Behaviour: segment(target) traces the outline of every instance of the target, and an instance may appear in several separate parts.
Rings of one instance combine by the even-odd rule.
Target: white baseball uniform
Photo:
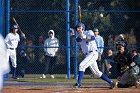
[[[94,74],[99,77],[101,77],[102,73],[103,72],[99,71],[98,66],[96,61],[98,58],[97,46],[94,38],[94,40],[88,40],[86,39],[88,35],[89,36],[94,36],[94,34],[92,30],[88,30],[90,31],[85,31],[83,34],[83,38],[81,42],[80,43],[81,48],[83,52],[86,56],[84,60],[80,63],[79,67],[79,71],[84,71],[85,73],[86,68],[90,67],[91,70],[93,74]]]
[[[8,54],[7,56],[10,57],[12,64],[12,66],[16,68],[17,67],[17,63],[16,60],[17,62],[16,55],[16,49],[18,45],[18,43],[20,40],[19,34],[15,33],[17,34],[10,33],[6,36],[5,41],[6,45]]]
[[[100,71],[99,72],[99,68],[98,68],[96,60],[98,59],[97,44],[96,46],[95,36],[92,30],[87,31],[83,31],[85,30],[85,25],[83,23],[79,23],[79,25],[78,23],[76,27],[75,27],[78,34],[78,38],[77,36],[76,41],[80,43],[81,47],[81,48],[83,52],[86,56],[84,60],[80,63],[79,67],[79,71],[77,83],[73,86],[75,87],[79,87],[81,86],[81,82],[85,71],[86,69],[86,68],[90,67],[91,70],[93,74],[99,77],[109,83],[111,87],[109,88],[113,89],[115,87],[115,83],[111,80],[105,75]]]
[[[9,64],[7,56],[7,51],[4,41],[3,37],[0,35],[0,61],[1,59],[0,64],[1,64],[0,67],[0,93],[1,93],[3,85],[3,75],[9,72],[10,70]]]

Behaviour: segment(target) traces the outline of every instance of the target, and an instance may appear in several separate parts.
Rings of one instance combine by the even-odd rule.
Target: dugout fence
[[[2,17],[6,19],[2,21],[5,25],[4,24],[2,34],[5,36],[10,30],[11,25],[13,25],[12,17],[15,17],[20,27],[25,34],[27,39],[20,42],[17,52],[18,62],[21,66],[25,65],[25,74],[42,74],[44,70],[44,54],[43,45],[44,41],[48,36],[48,31],[52,28],[55,32],[55,34],[59,41],[60,45],[59,50],[57,54],[57,59],[55,73],[58,74],[67,74],[70,79],[70,74],[74,74],[77,78],[78,66],[79,62],[83,59],[84,56],[81,51],[78,47],[76,43],[70,36],[70,28],[73,28],[78,22],[78,5],[82,6],[81,7],[82,15],[82,21],[86,26],[86,30],[93,30],[95,27],[99,29],[100,35],[104,37],[105,44],[103,56],[106,55],[106,50],[109,48],[113,49],[115,53],[115,39],[119,34],[123,34],[128,42],[129,46],[128,46],[130,50],[134,49],[134,48],[139,50],[139,36],[140,32],[139,29],[140,25],[140,20],[139,16],[140,14],[139,7],[140,9],[139,0],[4,0],[0,0],[3,2],[0,8],[3,14]],[[28,62],[22,62],[20,52],[24,48],[27,55]],[[86,73],[91,73],[90,70],[87,70]],[[104,62],[104,59],[101,61]],[[115,77],[116,75],[111,76]]]

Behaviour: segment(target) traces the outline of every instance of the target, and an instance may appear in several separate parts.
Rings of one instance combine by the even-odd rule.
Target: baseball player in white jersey
[[[18,29],[18,26],[17,25],[13,25],[12,30],[9,34],[8,33],[5,39],[5,40],[6,45],[7,49],[8,54],[7,52],[8,56],[7,54],[8,58],[10,57],[12,64],[13,69],[13,73],[11,74],[13,74],[12,78],[16,79],[16,72],[17,64],[16,60],[17,62],[16,55],[16,49],[18,45],[18,43],[20,40],[19,34],[17,33]]]
[[[8,73],[10,70],[9,64],[7,56],[7,51],[4,41],[3,37],[2,37],[0,33],[0,61],[1,59],[0,64],[1,64],[0,67],[0,93],[2,93],[3,83],[3,75]]]
[[[97,44],[96,46],[95,38],[94,34],[92,30],[86,31],[85,30],[85,25],[82,23],[78,23],[80,24],[77,24],[75,28],[78,34],[78,38],[77,36],[76,40],[80,45],[82,50],[86,57],[84,59],[80,64],[79,67],[79,73],[77,83],[73,86],[77,88],[81,86],[81,82],[85,71],[86,69],[86,68],[90,67],[91,70],[93,74],[94,74],[104,80],[110,84],[110,88],[113,89],[115,88],[116,84],[116,83],[111,80],[105,75],[100,71],[99,71],[96,60],[98,59]]]

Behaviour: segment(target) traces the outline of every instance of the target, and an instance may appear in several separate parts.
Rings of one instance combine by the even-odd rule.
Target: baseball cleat
[[[51,78],[54,79],[55,78],[54,75],[51,75]]]
[[[39,78],[46,78],[46,75],[44,74]]]
[[[72,86],[75,88],[81,88],[79,87],[82,86],[77,83]]]
[[[140,85],[140,82],[138,81],[136,81],[135,86],[137,89]]]
[[[117,82],[113,81],[110,87],[110,89],[115,89],[117,85]]]
[[[13,76],[11,77],[14,79],[19,79],[17,77]]]

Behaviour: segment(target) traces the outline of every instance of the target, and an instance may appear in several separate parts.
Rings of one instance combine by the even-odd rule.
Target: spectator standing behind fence
[[[136,49],[133,49],[132,52],[132,57],[133,55],[132,59],[139,67],[140,69],[140,55]],[[140,74],[140,73],[139,72],[139,74]]]
[[[19,34],[17,32],[18,30],[18,26],[17,25],[13,25],[10,33],[8,33],[5,39],[6,47],[7,47],[8,57],[10,57],[11,60],[10,60],[12,63],[12,68],[13,66],[12,71],[13,69],[12,73],[12,77],[13,79],[17,79],[16,75],[17,61],[16,53],[16,49],[20,40]]]
[[[104,60],[105,64],[105,72],[108,76],[109,75],[111,74],[112,66],[112,62],[114,62],[114,57],[112,49],[108,49],[107,52],[107,53]]]
[[[44,43],[45,58],[45,70],[43,76],[39,78],[46,78],[46,74],[49,73],[51,76],[51,78],[55,78],[53,74],[54,74],[54,70],[56,62],[56,53],[58,50],[59,45],[59,41],[58,40],[55,36],[54,30],[49,30],[48,34],[49,38],[46,39]]]
[[[16,76],[19,78],[20,77],[24,78],[25,71],[26,65],[28,62],[27,57],[26,48],[24,47],[26,44],[27,43],[25,39],[23,42],[22,40],[21,46],[23,47],[19,48],[19,50],[17,56],[18,60],[17,58],[17,64],[18,64],[17,68],[17,72]]]
[[[114,42],[115,44],[114,39],[114,38],[113,34],[110,34],[108,38],[108,42],[107,47],[112,48],[114,48]]]
[[[1,59],[0,64],[1,64],[0,67],[0,93],[2,93],[3,83],[3,75],[7,74],[10,70],[8,59],[7,55],[7,51],[4,40],[1,34],[0,35],[0,61]]]
[[[45,58],[44,53],[44,49],[43,48],[39,48],[38,57],[40,59],[38,59],[40,63],[44,63],[45,59],[44,61]],[[45,38],[43,33],[42,32],[38,39],[38,44],[39,46],[43,46],[44,44]]]
[[[128,45],[131,49],[132,51],[135,47],[136,48],[137,41],[134,33],[134,28],[132,28],[131,27],[130,32],[128,35],[128,44],[130,45]]]
[[[27,58],[29,62],[30,63],[34,63],[35,59],[35,57],[34,48],[31,47],[35,44],[32,42],[36,41],[34,40],[34,36],[30,35],[30,36],[27,41],[27,46],[29,46],[27,49]]]
[[[101,69],[102,71],[102,64],[101,59],[104,48],[104,42],[103,37],[99,35],[99,30],[96,28],[94,29],[95,39],[98,49],[98,56],[97,63],[100,71]]]

